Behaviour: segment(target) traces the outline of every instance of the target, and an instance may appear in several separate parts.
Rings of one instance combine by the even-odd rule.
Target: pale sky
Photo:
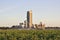
[[[21,22],[23,22],[26,18],[27,11],[32,10],[33,14],[33,24],[39,24],[40,22],[41,21],[47,25],[45,26],[60,26],[60,0],[0,0],[0,24],[1,28],[3,26],[8,26],[17,25]]]

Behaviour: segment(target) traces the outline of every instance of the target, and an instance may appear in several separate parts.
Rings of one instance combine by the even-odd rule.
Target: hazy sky
[[[26,19],[26,15],[28,10],[32,10],[33,14],[33,21],[34,25],[35,23],[39,24],[40,22],[41,21],[47,25],[45,26],[60,26],[60,0],[0,0],[0,26],[8,26],[17,25],[21,22],[22,22]]]

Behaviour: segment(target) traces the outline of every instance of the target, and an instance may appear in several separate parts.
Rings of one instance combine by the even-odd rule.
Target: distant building
[[[24,24],[24,28],[27,28],[27,21],[25,19]]]
[[[27,28],[31,28],[32,26],[32,10],[28,11],[27,12]]]
[[[45,24],[44,24],[41,22],[40,21],[39,27],[44,30],[45,28]]]
[[[23,23],[19,23],[19,27],[22,28],[23,28]]]
[[[43,29],[44,31],[45,27],[45,23],[44,25],[41,21],[40,24],[35,24],[35,28],[38,29]]]
[[[34,26],[37,30],[38,28],[38,24],[35,24],[35,26]]]

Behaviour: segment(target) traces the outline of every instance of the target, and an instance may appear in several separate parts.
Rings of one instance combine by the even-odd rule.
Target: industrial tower
[[[32,26],[32,10],[28,11],[27,12],[27,28],[31,28]]]

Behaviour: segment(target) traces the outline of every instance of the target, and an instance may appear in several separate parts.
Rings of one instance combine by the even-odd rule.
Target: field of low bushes
[[[0,40],[60,40],[60,30],[22,30],[10,29],[12,30],[8,29],[6,30],[0,30]]]

